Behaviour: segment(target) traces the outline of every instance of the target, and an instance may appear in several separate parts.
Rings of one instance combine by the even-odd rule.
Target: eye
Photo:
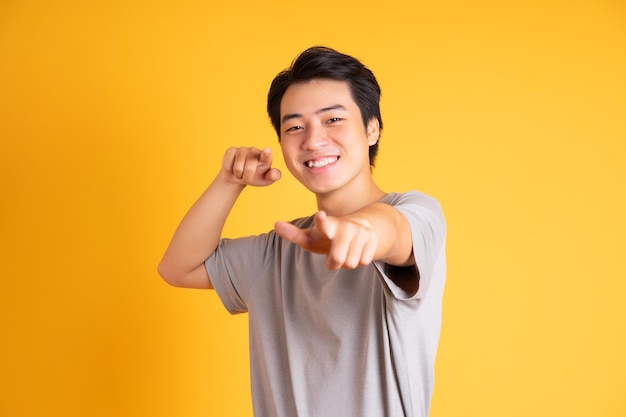
[[[329,119],[328,118],[327,123],[329,123],[330,124],[338,122],[342,120],[344,120],[338,117],[333,117]]]
[[[303,129],[303,127],[299,125],[295,125],[297,126],[292,126],[286,129],[285,132],[292,132]]]

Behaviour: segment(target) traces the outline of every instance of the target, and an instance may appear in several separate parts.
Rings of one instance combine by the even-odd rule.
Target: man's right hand
[[[281,177],[281,172],[276,168],[272,168],[272,152],[270,148],[261,149],[250,147],[243,147],[239,148],[231,147],[225,153],[222,164],[222,174],[227,181],[232,183],[244,185],[261,186],[271,185]]]
[[[246,185],[265,186],[272,184],[281,177],[280,171],[272,166],[272,151],[268,148],[261,150],[254,148],[230,148],[225,153],[221,170],[211,184],[189,210],[179,225],[158,267],[159,272],[165,281],[175,286],[190,288],[213,288],[204,263],[218,245],[221,233],[227,217],[241,192]]]

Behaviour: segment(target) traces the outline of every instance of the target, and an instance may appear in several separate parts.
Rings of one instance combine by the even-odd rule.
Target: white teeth
[[[338,157],[327,157],[318,160],[312,161],[314,160],[308,161],[306,163],[307,167],[312,168],[319,168],[324,167],[336,161]]]

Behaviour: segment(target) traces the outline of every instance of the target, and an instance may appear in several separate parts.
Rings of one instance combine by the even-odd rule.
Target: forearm
[[[413,264],[412,251],[412,241],[409,224],[405,217],[391,205],[383,203],[375,203],[346,216],[345,219],[357,222],[361,222],[372,229],[377,240],[376,251],[375,249],[374,260],[380,260],[391,265],[400,266],[408,266]]]
[[[290,242],[294,243],[311,252],[326,255],[326,264],[329,269],[334,270],[340,268],[350,269],[369,264],[373,261],[380,260],[391,265],[400,266],[408,266],[413,264],[412,253],[412,240],[409,224],[402,214],[390,205],[377,203],[344,216],[328,216],[323,210],[314,215],[314,225],[306,229],[301,229],[291,224],[284,222],[277,222],[274,227],[278,235]]]
[[[382,261],[387,264],[386,272],[392,281],[409,295],[415,294],[419,288],[419,273],[413,257],[413,243],[409,224],[405,217],[395,208],[387,204],[377,203],[351,214],[347,217],[368,223],[373,230],[377,240],[376,252],[373,259]]]
[[[199,288],[211,288],[210,281],[204,269],[204,262],[217,247],[227,217],[241,192],[245,186],[226,181],[221,172],[189,210],[179,225],[158,267],[159,274],[169,283],[176,286]]]

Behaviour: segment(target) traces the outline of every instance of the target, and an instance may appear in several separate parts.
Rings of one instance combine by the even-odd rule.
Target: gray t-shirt
[[[351,270],[330,271],[325,266],[325,256],[310,253],[278,237],[274,231],[257,236],[221,241],[217,249],[205,263],[214,288],[230,313],[248,312],[252,393],[254,413],[258,417],[395,417],[400,416],[423,417],[428,415],[434,380],[434,364],[440,331],[442,298],[446,272],[445,249],[446,225],[440,206],[433,198],[416,191],[402,194],[391,193],[379,201],[395,206],[408,220],[411,230],[415,259],[420,277],[419,291],[413,295],[406,294],[389,279],[386,265],[381,262]],[[300,228],[312,226],[312,217],[292,221]]]

